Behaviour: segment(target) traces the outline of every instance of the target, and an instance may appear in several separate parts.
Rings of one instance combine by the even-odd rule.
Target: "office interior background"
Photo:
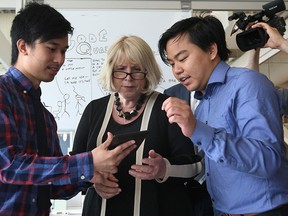
[[[146,1],[136,0],[128,0],[124,1],[120,0],[88,0],[84,1],[80,0],[36,0],[36,2],[45,3],[49,4],[57,9],[118,9],[157,10],[178,10],[191,12],[191,15],[208,14],[214,15],[221,20],[225,28],[228,47],[232,52],[231,56],[228,63],[232,66],[246,66],[248,61],[249,52],[242,52],[236,44],[236,36],[240,31],[237,32],[231,36],[231,32],[234,27],[235,20],[229,21],[228,18],[235,12],[243,11],[247,16],[255,14],[263,10],[262,6],[273,1],[261,0],[237,0],[233,1],[225,0],[220,1],[214,0],[150,0]],[[0,74],[4,73],[10,65],[11,53],[10,30],[11,25],[16,13],[26,4],[33,0],[0,0]],[[279,51],[268,48],[262,48],[260,54],[260,72],[264,74],[273,82],[275,86],[288,88],[288,55]],[[71,213],[80,215],[83,198],[81,194],[69,201],[54,201],[53,208],[51,215],[58,215]],[[73,132],[59,132],[59,137],[62,141],[64,151],[68,151],[69,147],[73,139]],[[288,23],[288,1],[284,0],[287,9],[276,14],[284,19]],[[284,123],[285,140],[288,144],[288,134]],[[283,36],[288,39],[288,29]],[[149,25],[143,27],[149,31]],[[124,22],[119,25],[125,25]],[[286,24],[286,30],[288,27]]]

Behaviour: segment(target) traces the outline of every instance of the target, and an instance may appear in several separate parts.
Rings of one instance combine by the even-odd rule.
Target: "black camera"
[[[275,14],[286,9],[285,4],[283,0],[275,0],[262,6],[263,10],[255,15],[251,15],[247,16],[244,12],[237,12],[232,14],[228,19],[230,21],[237,20],[232,30],[231,35],[235,33],[238,29],[242,29],[240,30],[244,31],[236,35],[236,41],[238,46],[240,50],[244,52],[253,49],[264,46],[269,38],[268,34],[266,33],[264,29],[260,28],[251,28],[246,30],[249,24],[257,22],[264,22],[268,24],[273,27],[277,28],[281,35],[284,35],[286,28],[285,29],[286,24],[284,18],[276,15]]]

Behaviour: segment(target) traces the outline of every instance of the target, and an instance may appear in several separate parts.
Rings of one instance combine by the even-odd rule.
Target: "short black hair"
[[[169,40],[173,38],[180,37],[187,34],[191,43],[195,44],[203,50],[208,51],[210,47],[213,43],[216,43],[218,50],[218,55],[220,56],[221,60],[226,61],[229,57],[230,51],[227,47],[225,36],[225,31],[221,22],[215,17],[211,15],[202,17],[198,16],[192,17],[181,20],[177,22],[173,25],[167,30],[162,35],[158,43],[158,48],[161,58],[165,64],[169,65],[167,58],[166,47]]]
[[[34,2],[30,2],[22,9],[18,13],[13,20],[11,29],[10,33],[12,45],[12,53],[11,64],[13,65],[16,63],[18,56],[17,40],[22,39],[29,45],[33,46],[36,40],[40,39],[41,42],[45,42],[52,39],[57,38],[61,38],[66,36],[70,33],[72,36],[74,30],[69,21],[66,20],[62,14],[52,7],[47,4],[42,4]]]

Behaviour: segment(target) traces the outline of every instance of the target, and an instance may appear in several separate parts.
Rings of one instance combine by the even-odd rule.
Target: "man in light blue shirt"
[[[288,216],[288,162],[285,155],[285,151],[279,97],[271,81],[264,75],[246,68],[232,68],[225,63],[229,55],[225,39],[225,32],[221,23],[218,19],[212,16],[192,17],[177,22],[162,35],[159,42],[159,52],[163,61],[172,66],[174,76],[190,91],[196,91],[194,97],[201,100],[194,115],[187,102],[180,99],[171,97],[164,102],[162,107],[167,113],[170,123],[177,123],[181,128],[184,135],[191,138],[194,144],[200,147],[205,153],[206,177],[207,188],[210,194],[214,207],[224,215],[235,215]]]

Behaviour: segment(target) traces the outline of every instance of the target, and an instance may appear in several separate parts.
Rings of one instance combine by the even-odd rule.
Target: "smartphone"
[[[130,132],[119,134],[114,135],[112,140],[109,146],[108,147],[109,150],[113,149],[119,145],[130,140],[135,140],[135,144],[137,145],[136,151],[137,150],[143,141],[147,136],[148,132],[148,130],[143,130],[145,131],[140,131]]]

